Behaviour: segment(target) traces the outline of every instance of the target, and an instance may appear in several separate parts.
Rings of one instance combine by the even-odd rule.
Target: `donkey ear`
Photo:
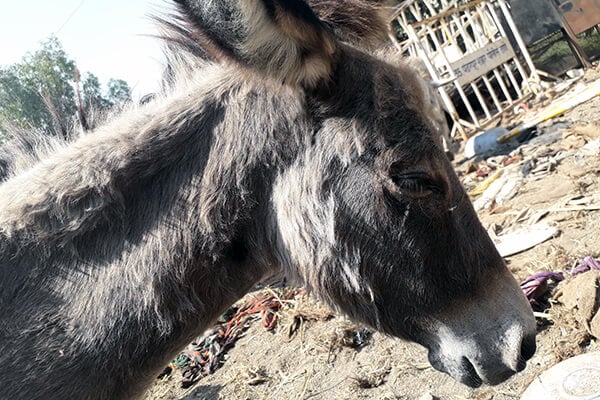
[[[334,37],[315,15],[308,5],[303,0],[175,0],[183,13],[195,26],[198,36],[208,40],[209,53],[218,53],[257,70],[271,77],[282,80],[290,84],[297,84],[311,88],[329,77],[332,72],[336,43]]]
[[[310,7],[322,22],[332,30],[337,39],[367,50],[372,50],[386,47],[388,39],[388,23],[391,19],[392,7],[387,7],[384,0],[306,0]]]

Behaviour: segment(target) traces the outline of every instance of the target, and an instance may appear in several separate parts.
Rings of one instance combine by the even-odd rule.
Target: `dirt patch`
[[[557,303],[546,312],[561,323],[541,322],[538,350],[525,372],[497,387],[472,390],[458,383],[448,376],[436,371],[428,364],[426,350],[419,346],[373,332],[369,335],[363,334],[368,330],[347,320],[328,311],[323,314],[324,318],[301,318],[300,326],[290,334],[289,325],[281,323],[275,332],[268,332],[258,323],[253,324],[230,352],[221,369],[199,380],[197,384],[187,389],[181,389],[181,371],[174,371],[168,379],[156,382],[146,399],[340,399],[418,399],[430,396],[435,399],[517,399],[529,383],[542,371],[564,359],[590,349],[600,348],[571,316],[566,308]],[[298,320],[294,312],[283,312],[282,317],[289,320]],[[300,297],[299,302],[315,304],[315,299]],[[366,338],[358,344],[356,338],[359,331]],[[327,309],[319,304],[320,309]]]
[[[472,390],[431,368],[422,347],[370,331],[345,319],[309,297],[299,296],[280,313],[276,329],[267,332],[258,321],[253,322],[227,354],[221,368],[186,389],[181,388],[181,371],[176,370],[154,384],[145,399],[380,399],[504,400],[518,399],[530,382],[544,370],[571,356],[600,348],[597,338],[600,332],[598,273],[591,272],[572,277],[567,274],[564,283],[549,285],[547,293],[533,306],[538,316],[538,350],[525,371],[499,386]],[[507,258],[510,269],[519,280],[539,271],[570,271],[583,256],[600,257],[598,238],[600,227],[600,152],[596,153],[593,146],[600,131],[600,99],[596,98],[541,126],[540,136],[500,155],[457,165],[457,171],[470,191],[498,169],[517,163],[520,183],[501,204],[492,204],[478,213],[483,223],[493,234],[504,234],[540,221],[558,227],[559,234],[531,249]],[[585,79],[598,78],[597,70],[587,72]]]

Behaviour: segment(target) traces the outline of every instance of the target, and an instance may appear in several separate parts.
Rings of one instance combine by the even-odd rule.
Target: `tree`
[[[10,67],[5,69],[0,69],[0,116],[6,118],[6,116],[12,116],[12,121],[16,123],[22,123],[26,121],[25,115],[34,115],[34,113],[26,109],[27,106],[32,106],[34,102],[30,99],[27,101],[21,101],[34,96],[34,93],[29,90],[22,85],[15,67]]]
[[[130,101],[131,101],[131,90],[127,82],[123,80],[119,79],[110,79],[108,83],[108,94],[107,92],[108,101],[114,106],[121,107]]]
[[[92,73],[87,73],[85,77],[82,82],[82,105],[86,110],[94,109],[103,110],[111,107],[111,103],[103,96],[100,82],[97,76]]]
[[[62,48],[57,38],[53,37],[43,42],[40,50],[26,55],[21,62],[0,70],[0,118],[21,126],[31,125],[48,131],[65,132],[66,125],[75,112],[76,106],[72,84],[75,66],[73,62]]]
[[[78,117],[84,128],[87,126],[84,120],[86,114],[98,111],[104,111],[116,106],[121,107],[130,100],[131,92],[128,84],[122,80],[110,79],[108,86],[108,91],[104,93],[98,78],[93,73],[86,73],[82,83],[74,61],[69,57],[56,37],[51,37],[42,43],[41,48],[33,53],[28,53],[20,62],[4,68],[0,68],[0,131],[4,121],[22,127],[35,127],[51,133],[66,135],[78,111]]]

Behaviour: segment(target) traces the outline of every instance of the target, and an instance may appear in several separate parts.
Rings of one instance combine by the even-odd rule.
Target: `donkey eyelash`
[[[406,174],[392,176],[392,180],[397,187],[413,194],[425,195],[431,193],[441,193],[442,191],[440,185],[438,184],[426,174],[418,173],[408,173]]]

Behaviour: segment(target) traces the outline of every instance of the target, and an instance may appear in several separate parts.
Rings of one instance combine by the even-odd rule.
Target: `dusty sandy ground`
[[[574,311],[563,306],[560,299],[547,301],[559,294],[564,283],[557,288],[551,285],[549,292],[535,309],[551,318],[538,318],[538,351],[524,372],[498,386],[473,390],[432,369],[427,362],[426,351],[419,346],[375,333],[362,348],[355,349],[344,340],[362,328],[328,311],[310,299],[298,297],[283,310],[275,331],[267,331],[256,320],[230,351],[222,367],[213,374],[202,378],[189,389],[181,389],[181,371],[177,370],[156,383],[148,393],[146,399],[385,399],[468,399],[489,400],[518,399],[529,383],[543,371],[561,360],[582,352],[600,349],[600,344],[590,334],[583,321],[577,319]],[[469,190],[478,185],[498,169],[506,169],[507,157],[512,157],[520,166],[518,172],[527,161],[532,172],[522,178],[513,197],[478,212],[482,221],[492,234],[502,234],[540,222],[557,227],[559,232],[555,237],[529,250],[507,258],[509,267],[519,281],[537,271],[569,269],[579,259],[586,256],[600,257],[600,211],[593,205],[600,205],[600,153],[587,145],[600,137],[600,98],[596,98],[541,126],[539,136],[490,159],[479,159],[457,164],[457,170]],[[599,78],[596,70],[587,73],[584,79],[589,81]],[[289,334],[292,322],[297,329],[293,335]]]

